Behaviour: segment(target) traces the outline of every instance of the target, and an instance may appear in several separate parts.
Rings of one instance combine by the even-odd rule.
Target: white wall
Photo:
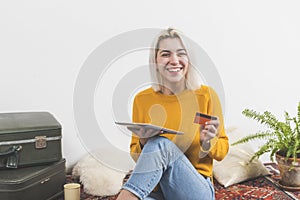
[[[300,46],[300,21],[299,4],[297,0],[283,1],[266,0],[262,1],[240,1],[236,0],[224,1],[176,1],[160,1],[156,0],[148,1],[108,1],[90,0],[86,1],[70,0],[51,0],[46,1],[34,0],[25,1],[0,1],[0,89],[1,99],[0,112],[40,110],[47,110],[54,114],[63,125],[63,154],[67,159],[67,163],[70,167],[87,152],[80,141],[75,124],[73,110],[73,92],[77,76],[84,62],[93,50],[105,41],[116,35],[124,32],[142,28],[165,28],[170,26],[177,27],[201,46],[214,62],[222,78],[226,97],[225,113],[227,126],[237,126],[246,134],[257,129],[256,124],[241,116],[241,111],[245,108],[252,108],[260,111],[269,110],[281,116],[285,109],[295,115],[297,103],[300,99],[300,86],[299,82],[300,62],[299,58]],[[117,141],[127,145],[128,139]]]

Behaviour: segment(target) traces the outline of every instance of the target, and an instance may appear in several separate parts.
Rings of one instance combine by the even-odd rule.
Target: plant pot
[[[300,187],[300,158],[297,158],[295,163],[294,161],[295,160],[291,158],[287,159],[279,153],[277,151],[276,155],[276,159],[278,164],[278,166],[280,173],[281,178],[280,183],[281,185],[291,187]]]

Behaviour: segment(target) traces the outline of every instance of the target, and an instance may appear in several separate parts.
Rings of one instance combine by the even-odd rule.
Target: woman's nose
[[[177,55],[176,54],[172,54],[170,57],[170,64],[175,65],[179,64],[179,60]]]

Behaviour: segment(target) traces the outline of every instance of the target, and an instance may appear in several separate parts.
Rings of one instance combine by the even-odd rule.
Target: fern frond
[[[300,102],[298,102],[298,109],[297,113],[298,121],[297,119],[298,123],[296,124],[300,124]]]
[[[296,136],[300,141],[300,126],[299,128],[300,123],[297,123],[297,119],[295,118],[293,118],[293,120],[295,124],[295,132]]]
[[[273,140],[269,140],[269,141],[264,144],[264,145],[260,147],[258,151],[256,151],[256,152],[252,157],[250,160],[251,163],[255,158],[259,158],[262,155],[266,153],[271,151],[273,148],[273,144],[274,146]]]
[[[281,130],[285,133],[286,132],[290,132],[292,131],[291,128],[290,122],[293,121],[293,118],[290,117],[288,112],[285,111],[285,123],[280,123],[281,125],[284,129]]]
[[[249,118],[251,118],[257,121],[262,124],[264,124],[271,128],[275,128],[278,121],[276,117],[269,112],[267,111],[263,112],[265,113],[260,113],[253,110],[248,109],[244,109],[246,110],[242,111],[242,114]]]
[[[287,150],[286,154],[286,158],[290,158],[293,153],[294,149],[293,146],[290,146]]]
[[[273,163],[274,161],[274,157],[276,153],[277,152],[281,149],[277,146],[275,146],[271,152],[270,155],[270,159]]]
[[[293,148],[293,152],[292,157],[294,158],[294,162],[296,162],[297,154],[298,154],[297,151],[298,150],[300,149],[300,140],[296,140],[294,145]]]
[[[260,131],[260,132],[246,136],[243,138],[231,144],[232,146],[240,144],[246,143],[253,140],[260,139],[268,139],[273,137],[274,136],[272,132],[268,131]]]
[[[275,132],[274,133],[276,134],[279,141],[282,142],[286,140],[290,140],[290,137],[294,137],[291,133],[293,132],[289,124],[289,121],[288,124],[283,122],[278,122],[276,128]]]

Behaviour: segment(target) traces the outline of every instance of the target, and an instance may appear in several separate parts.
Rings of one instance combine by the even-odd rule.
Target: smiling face
[[[174,37],[176,38],[167,38],[160,41],[157,52],[156,59],[157,68],[161,76],[162,81],[165,86],[172,88],[175,86],[177,87],[181,87],[185,86],[185,77],[187,73],[189,65],[187,53],[179,38]]]

